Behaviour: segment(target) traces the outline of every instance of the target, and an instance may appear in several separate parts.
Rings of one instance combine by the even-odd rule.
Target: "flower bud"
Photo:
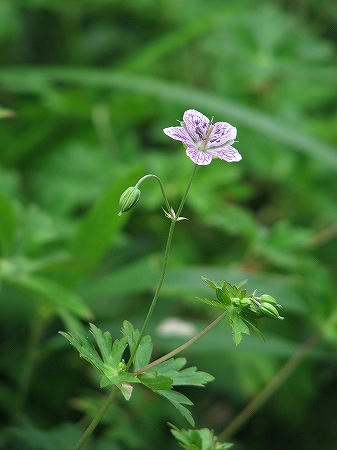
[[[268,303],[270,304],[277,305],[277,303],[275,299],[271,296],[267,294],[262,294],[264,295],[261,295],[260,299],[261,303]]]
[[[272,304],[268,303],[262,303],[260,307],[261,313],[262,311],[264,315],[272,318],[281,319],[282,321],[283,317],[280,316],[279,313],[276,308]]]
[[[131,186],[133,187],[129,187],[121,194],[119,205],[120,203],[120,211],[118,215],[121,216],[122,214],[123,213],[127,211],[133,207],[138,203],[140,196],[141,192],[140,191],[137,187]]]
[[[252,303],[250,298],[245,297],[241,299],[240,300],[240,305],[245,306],[251,305],[251,303]]]

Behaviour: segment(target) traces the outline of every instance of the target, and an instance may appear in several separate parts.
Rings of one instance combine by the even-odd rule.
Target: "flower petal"
[[[241,160],[242,158],[241,154],[234,148],[232,146],[228,146],[228,147],[213,149],[209,149],[208,151],[213,157],[217,157],[228,162],[237,162]]]
[[[205,139],[208,131],[211,124],[210,120],[204,115],[196,110],[191,109],[184,112],[183,121],[190,136],[197,142]]]
[[[212,154],[200,151],[194,148],[187,148],[186,151],[187,156],[196,164],[199,165],[208,165],[211,163],[212,159]]]
[[[210,134],[207,146],[209,148],[216,147],[220,147],[230,140],[235,140],[237,135],[237,129],[228,123],[226,122],[216,122],[212,131]]]
[[[178,140],[182,142],[187,145],[193,145],[193,141],[188,133],[184,127],[180,126],[175,126],[177,127],[170,127],[163,129],[163,132],[168,136],[176,140]]]

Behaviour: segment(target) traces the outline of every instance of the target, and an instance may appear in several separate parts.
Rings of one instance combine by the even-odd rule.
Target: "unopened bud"
[[[272,304],[268,303],[262,303],[260,307],[261,312],[263,312],[263,314],[269,317],[283,320],[283,317],[280,316],[278,310]]]
[[[137,187],[131,186],[133,187],[129,187],[121,194],[119,205],[120,203],[120,211],[118,215],[120,216],[125,212],[129,210],[137,204],[139,200],[141,192],[140,191]]]
[[[245,306],[251,305],[252,302],[250,298],[245,297],[241,299],[240,300],[240,305]]]
[[[267,294],[263,294],[262,296],[261,294],[260,301],[262,303],[267,303],[275,305],[277,305],[277,303],[275,299],[271,296]]]

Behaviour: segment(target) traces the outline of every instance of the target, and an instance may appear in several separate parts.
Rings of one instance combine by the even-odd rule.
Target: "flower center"
[[[198,150],[205,152],[207,151],[207,147],[210,135],[214,127],[215,126],[211,123],[209,126],[209,127],[205,136],[204,138],[201,133],[201,131],[199,135],[201,140],[198,142],[196,146],[197,146]]]

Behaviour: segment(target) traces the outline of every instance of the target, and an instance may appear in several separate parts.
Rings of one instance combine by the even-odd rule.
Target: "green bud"
[[[120,216],[125,212],[129,210],[137,204],[139,200],[141,192],[140,191],[137,187],[129,187],[121,194],[119,205],[120,203],[120,211],[118,215]]]
[[[272,304],[268,303],[262,303],[260,307],[261,313],[262,311],[264,315],[272,318],[281,319],[282,321],[283,317],[280,316],[278,310]]]
[[[277,303],[275,299],[271,296],[267,294],[262,294],[264,295],[261,295],[260,299],[261,303],[268,303],[270,304],[277,305]]]
[[[240,300],[240,305],[245,306],[251,305],[251,303],[252,303],[250,298],[245,297],[241,299]]]
[[[240,298],[235,297],[231,299],[233,303],[234,304],[238,306],[241,304]]]

